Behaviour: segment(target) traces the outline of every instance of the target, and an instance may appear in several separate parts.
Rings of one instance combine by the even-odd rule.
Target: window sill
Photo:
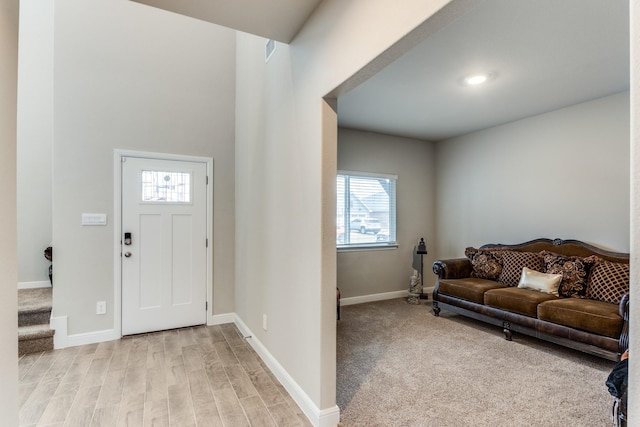
[[[354,252],[365,251],[373,251],[390,250],[394,250],[398,248],[398,244],[389,244],[387,245],[372,245],[350,246],[337,246],[337,252],[340,253]]]

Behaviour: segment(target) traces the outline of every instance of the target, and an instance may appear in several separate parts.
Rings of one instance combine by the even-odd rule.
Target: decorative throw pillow
[[[629,292],[630,284],[630,268],[628,264],[610,262],[603,260],[594,265],[588,278],[587,289],[587,298],[611,303],[618,304],[623,296]]]
[[[562,279],[562,274],[549,274],[543,273],[524,267],[518,284],[518,288],[524,288],[558,296],[558,289]]]
[[[514,251],[505,251],[501,253],[502,257],[502,271],[498,277],[497,281],[506,285],[507,286],[516,286],[518,285],[524,266],[532,270],[543,272],[543,267],[542,259],[538,253]]]
[[[545,272],[552,274],[562,274],[563,278],[558,291],[560,297],[569,297],[586,298],[587,277],[591,266],[600,259],[594,255],[584,258],[573,256],[565,256],[542,250],[541,254],[545,264]]]
[[[465,255],[470,260],[473,267],[472,277],[495,280],[499,275],[502,269],[502,260],[500,255],[500,251],[485,249],[478,249],[471,247],[465,248]]]

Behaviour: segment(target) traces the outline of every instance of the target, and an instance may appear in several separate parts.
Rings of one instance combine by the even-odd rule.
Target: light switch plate
[[[96,314],[100,315],[102,314],[106,314],[106,301],[98,301],[96,305]]]
[[[107,225],[107,213],[82,213],[82,226],[102,226]]]

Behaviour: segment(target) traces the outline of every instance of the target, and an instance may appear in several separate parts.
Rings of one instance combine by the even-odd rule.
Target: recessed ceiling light
[[[465,84],[472,86],[474,85],[478,85],[484,83],[488,80],[488,76],[485,74],[477,74],[475,75],[469,76],[464,79]]]

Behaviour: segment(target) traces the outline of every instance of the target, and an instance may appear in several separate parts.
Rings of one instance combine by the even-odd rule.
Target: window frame
[[[397,235],[397,186],[398,176],[394,174],[342,170],[338,170],[336,176],[336,231],[340,226],[340,222],[338,210],[340,205],[338,190],[339,178],[344,175],[346,181],[352,178],[371,179],[387,179],[393,182],[389,189],[389,205],[388,222],[389,240],[384,242],[370,242],[370,243],[358,242],[360,243],[338,244],[336,235],[336,247],[338,252],[387,250],[398,248]],[[351,200],[349,188],[349,184],[345,181],[345,189],[343,192],[345,199],[343,203],[342,226],[345,234],[350,233],[351,213]]]

